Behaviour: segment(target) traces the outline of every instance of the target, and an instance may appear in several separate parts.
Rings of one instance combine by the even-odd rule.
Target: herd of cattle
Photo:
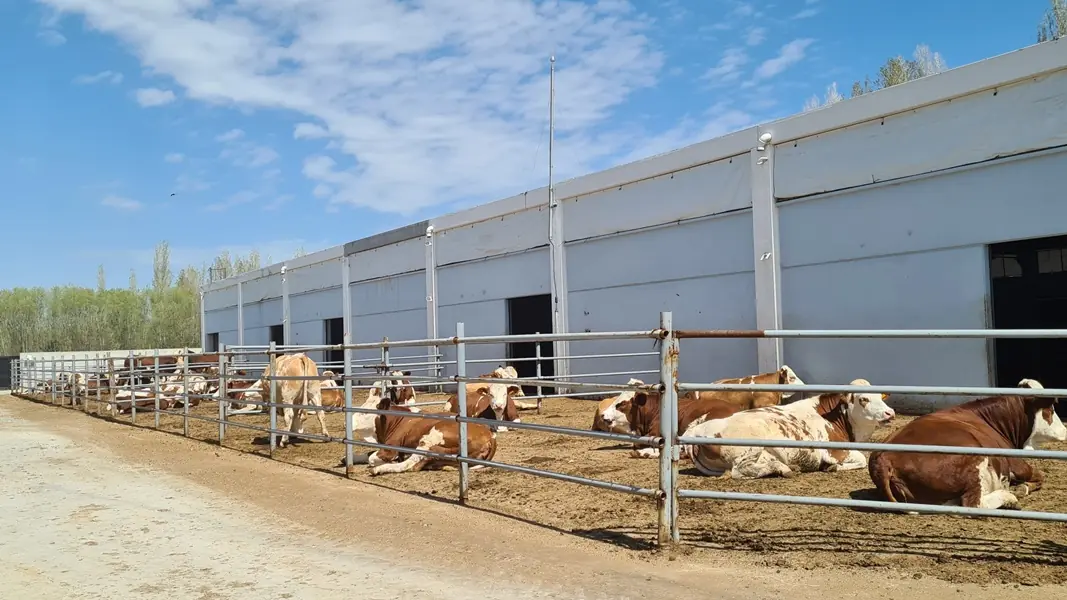
[[[739,439],[865,442],[896,415],[886,404],[887,394],[830,392],[782,403],[794,393],[766,391],[687,392],[678,398],[678,435],[687,438],[704,438],[708,443],[683,445],[680,455],[704,475],[749,479],[817,471],[830,472],[867,468],[874,485],[886,501],[988,508],[1019,508],[1018,498],[1040,489],[1044,474],[1019,458],[881,451],[867,456],[861,451],[717,445],[709,440],[726,438]],[[218,354],[192,354],[159,358],[143,357],[110,366],[108,374],[66,374],[53,384],[77,397],[116,388],[107,409],[124,413],[135,407],[168,409],[211,399],[229,404],[229,414],[261,413],[274,385],[274,399],[281,407],[284,425],[279,447],[289,444],[289,434],[302,434],[306,415],[315,413],[323,436],[330,437],[321,407],[344,407],[344,392],[330,370],[319,373],[317,364],[303,353],[274,356],[272,369],[257,378],[240,369],[228,373],[225,398],[220,398]],[[977,399],[916,418],[891,435],[884,443],[937,445],[1003,449],[1033,449],[1037,444],[1067,440],[1067,429],[1054,410],[1056,399],[1030,396],[1003,396]],[[348,413],[354,440],[455,456],[460,448],[458,421],[421,418],[409,371],[390,371],[373,384],[360,408],[396,411],[412,415]],[[506,423],[520,423],[520,411],[536,408],[516,383],[466,383],[467,415],[500,423],[468,423],[468,457],[491,461],[497,450],[497,433],[507,432]],[[660,437],[661,396],[659,392],[627,391],[598,402],[591,429],[643,437]],[[447,466],[455,462],[434,456],[381,449],[357,457],[375,475]],[[722,379],[715,383],[804,385],[790,366],[778,371],[735,379]],[[635,443],[630,455],[635,458],[657,458],[660,448]],[[514,367],[499,367],[481,379],[519,379]],[[458,397],[455,393],[444,402],[449,413],[458,413]],[[1023,378],[1019,388],[1043,389],[1039,382]],[[36,392],[51,392],[52,381],[39,383]],[[871,386],[865,379],[855,379],[850,385]],[[268,372],[295,379],[270,379]],[[630,385],[644,383],[631,378]]]

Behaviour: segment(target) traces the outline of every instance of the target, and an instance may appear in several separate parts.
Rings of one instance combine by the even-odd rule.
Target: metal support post
[[[276,399],[276,386],[274,381],[276,357],[276,343],[272,340],[269,345],[268,364],[267,370],[268,376],[267,382],[268,388],[268,392],[267,396],[269,403],[268,407],[269,417],[269,454],[272,458],[277,446],[277,435],[275,432],[277,428],[277,410],[275,405]]]
[[[382,375],[387,375],[390,370],[390,352],[388,346],[388,337],[383,337],[383,344],[381,352],[382,370]]]
[[[425,259],[427,315],[427,336],[431,339],[438,339],[438,313],[437,290],[437,269],[436,250],[433,225],[429,225],[426,230],[426,255]],[[440,379],[442,375],[440,361],[440,346],[431,346],[429,350],[434,355],[428,362],[432,363],[432,372],[435,379]],[[439,382],[437,385],[429,388],[438,392],[443,391]]]
[[[242,282],[238,281],[236,285],[237,293],[237,346],[244,346],[244,326],[243,303],[243,287]]]
[[[344,389],[344,403],[345,411],[343,416],[345,425],[345,468],[346,476],[351,477],[355,475],[354,458],[354,448],[351,442],[354,434],[353,425],[354,413],[350,412],[352,407],[352,350],[348,347],[352,342],[350,326],[351,318],[351,300],[349,260],[349,256],[344,256],[341,261],[342,271],[342,307],[343,335],[342,342],[345,346],[343,351]]]
[[[130,393],[130,407],[131,423],[136,423],[136,407],[135,384],[135,373],[138,367],[136,357],[132,349],[129,354],[130,363],[128,384]]]
[[[189,419],[190,403],[191,401],[189,395],[189,359],[188,354],[183,362],[183,387],[185,396],[185,400],[183,404],[183,435],[187,437],[189,436]],[[224,402],[226,398],[220,398],[220,402]]]
[[[457,384],[457,396],[458,414],[462,417],[467,417],[467,397],[466,382],[461,380],[466,374],[466,354],[465,343],[461,340],[465,337],[464,323],[460,322],[456,324],[456,336],[460,341],[456,345],[456,362]],[[464,504],[468,499],[469,480],[469,464],[460,460],[459,469],[459,501]],[[464,420],[459,422],[459,457],[468,457],[468,437],[467,424]]]
[[[778,208],[774,190],[774,167],[775,155],[770,133],[762,133],[757,146],[750,150],[751,197],[755,274],[755,290],[756,328],[764,330],[782,329],[781,285],[781,264],[778,219]],[[776,370],[783,365],[783,341],[779,338],[759,338],[757,344],[758,372],[764,373]]]
[[[158,348],[154,352],[154,356],[153,375],[154,379],[153,384],[154,406],[154,425],[157,430],[160,425],[160,400],[159,396],[160,392],[159,381],[159,361],[160,357]]]
[[[220,398],[218,405],[219,433],[219,445],[222,446],[224,441],[226,429],[225,425],[227,416],[227,377],[228,379],[227,369],[226,344],[220,344],[219,358]]]
[[[282,298],[283,320],[283,345],[287,347],[291,345],[291,319],[289,289],[289,282],[287,265],[283,264],[280,271],[281,275]]]
[[[204,298],[205,294],[202,286],[199,290],[200,333],[200,346],[202,352],[206,352],[207,339],[206,326],[206,308]]]
[[[535,344],[535,348],[536,380],[542,380],[542,363],[541,342],[537,341]],[[542,387],[539,383],[536,387],[537,401],[537,414],[541,414],[542,406]],[[541,332],[537,331],[536,335],[540,335]]]
[[[673,435],[677,420],[675,416],[676,412],[677,399],[675,386],[677,373],[677,348],[674,344],[671,312],[660,312],[660,328],[668,334],[661,342],[660,357],[660,381],[664,388],[661,394],[660,425],[660,432],[664,442],[660,451],[660,496],[657,540],[660,547],[670,544],[672,528],[672,518],[674,513],[675,490],[672,477],[674,472],[673,457],[674,450]]]

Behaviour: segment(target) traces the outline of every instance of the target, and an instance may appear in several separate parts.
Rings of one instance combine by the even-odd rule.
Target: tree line
[[[199,303],[199,286],[208,282],[261,268],[260,255],[254,251],[244,255],[222,252],[208,265],[185,267],[173,275],[168,242],[163,241],[155,249],[151,287],[139,287],[135,272],[131,269],[126,289],[108,288],[104,266],[98,268],[96,289],[70,286],[0,289],[0,356],[39,351],[97,351],[119,349],[164,348],[198,346],[200,338]],[[901,56],[892,57],[879,67],[877,76],[854,82],[851,91],[852,97],[938,73],[948,68],[943,58],[924,44],[919,44],[909,60]],[[1067,30],[1067,0],[1050,0],[1050,5],[1040,20],[1036,35],[1038,43],[1056,40]],[[841,101],[843,97],[833,82],[822,99],[814,96],[805,103],[803,110],[812,110]]]
[[[872,79],[869,75],[861,81],[857,80],[852,85],[850,97],[855,97],[878,90],[939,73],[948,68],[942,56],[924,44],[918,44],[914,50],[911,59],[907,59],[900,55],[888,58],[878,69],[878,74]],[[1038,24],[1036,36],[1037,44],[1059,39],[1067,29],[1067,0],[1050,0],[1050,5],[1042,16]],[[828,86],[823,98],[814,95],[805,102],[802,110],[805,112],[836,103],[844,99],[835,82]]]
[[[200,344],[199,287],[208,282],[261,268],[261,256],[254,250],[245,255],[222,252],[209,264],[185,267],[173,274],[169,244],[164,240],[155,247],[151,286],[139,287],[135,271],[130,269],[127,288],[108,288],[104,265],[98,267],[96,288],[69,286],[0,289],[0,355],[14,355],[25,352],[99,351],[121,349],[196,347]],[[302,248],[295,256],[304,254]]]

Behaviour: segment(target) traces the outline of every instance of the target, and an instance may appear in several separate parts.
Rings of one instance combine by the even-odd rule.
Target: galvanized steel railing
[[[480,465],[656,499],[659,514],[657,540],[662,544],[680,541],[678,507],[680,499],[730,500],[873,509],[878,511],[965,515],[1067,522],[1067,514],[1030,511],[1008,511],[879,501],[685,489],[679,483],[680,447],[711,444],[726,446],[909,452],[1066,460],[1067,452],[923,445],[686,437],[678,433],[678,396],[689,391],[719,391],[842,392],[935,395],[1067,397],[1067,389],[1045,389],[947,386],[732,384],[678,382],[680,340],[694,338],[1024,338],[1067,337],[1067,330],[762,330],[674,330],[671,312],[661,313],[660,327],[650,331],[492,336],[465,336],[463,323],[457,324],[455,337],[329,345],[268,345],[223,347],[213,365],[220,375],[204,379],[215,392],[191,395],[188,378],[195,374],[187,362],[180,370],[182,411],[161,408],[159,359],[149,368],[116,368],[112,358],[38,360],[12,363],[12,389],[17,392],[43,391],[54,403],[80,405],[87,412],[89,399],[104,403],[99,383],[92,392],[62,383],[76,372],[95,374],[106,380],[113,412],[130,405],[130,422],[136,422],[138,410],[152,412],[158,428],[160,414],[182,417],[185,436],[191,419],[218,423],[220,445],[225,439],[227,426],[268,433],[271,456],[276,451],[278,436],[344,443],[346,474],[355,475],[354,447],[385,449],[459,462],[459,500],[467,501],[470,465]],[[466,383],[481,382],[537,386],[538,394],[523,399],[542,398],[596,395],[621,391],[652,391],[661,393],[660,436],[639,436],[530,423],[504,423],[511,428],[630,443],[660,449],[659,480],[657,486],[641,487],[467,456],[467,424],[500,425],[500,421],[467,416]],[[307,409],[303,406],[277,402],[275,385],[269,385],[269,397],[259,400],[244,398],[235,402],[264,408],[270,417],[268,428],[233,419],[229,409],[229,382],[265,378],[270,381],[316,379],[274,375],[272,355],[317,351],[344,351],[343,371],[332,378],[343,381],[344,407],[317,407],[313,410],[345,413],[345,435],[340,438],[278,429],[277,409]],[[357,413],[431,419],[459,423],[460,452],[452,456],[354,439],[349,414]],[[459,413],[417,413],[352,406],[352,391],[373,386],[361,384],[387,378],[386,372],[398,369],[431,373],[406,377],[413,387],[429,389],[455,385]],[[538,368],[536,377],[509,379],[468,376],[468,365],[528,360],[575,359],[600,359],[656,355],[660,361],[658,371],[607,372],[544,378]],[[466,359],[469,345],[535,342],[572,341],[654,339],[660,344],[658,351],[579,355],[563,357],[515,359]],[[630,375],[659,372],[659,383],[636,385],[574,381],[582,377]],[[190,413],[191,399],[218,402],[218,417]],[[426,348],[428,353],[396,357],[392,351],[401,348]],[[443,346],[455,347],[455,361],[444,361],[437,350]],[[356,351],[379,351],[380,357],[356,361]],[[541,394],[541,388],[567,387],[567,394]],[[446,364],[455,366],[456,375],[444,378],[439,374]],[[115,391],[130,390],[129,400],[114,399]],[[413,404],[417,406],[445,404],[446,400],[436,400]],[[137,398],[138,392],[152,396],[151,406],[142,406],[149,398]],[[152,383],[136,383],[137,377],[148,375]],[[155,354],[156,359],[182,355]],[[262,355],[262,363],[249,359]]]

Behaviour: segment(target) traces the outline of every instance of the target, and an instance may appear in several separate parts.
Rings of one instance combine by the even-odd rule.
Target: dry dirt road
[[[71,411],[0,395],[0,586],[3,599],[101,598],[229,600],[284,598],[575,598],[712,597],[730,600],[853,598],[966,598],[970,600],[1065,597],[1067,587],[975,586],[904,577],[885,570],[792,570],[723,565],[713,567],[612,547],[499,515],[358,483],[149,430],[100,421]]]

